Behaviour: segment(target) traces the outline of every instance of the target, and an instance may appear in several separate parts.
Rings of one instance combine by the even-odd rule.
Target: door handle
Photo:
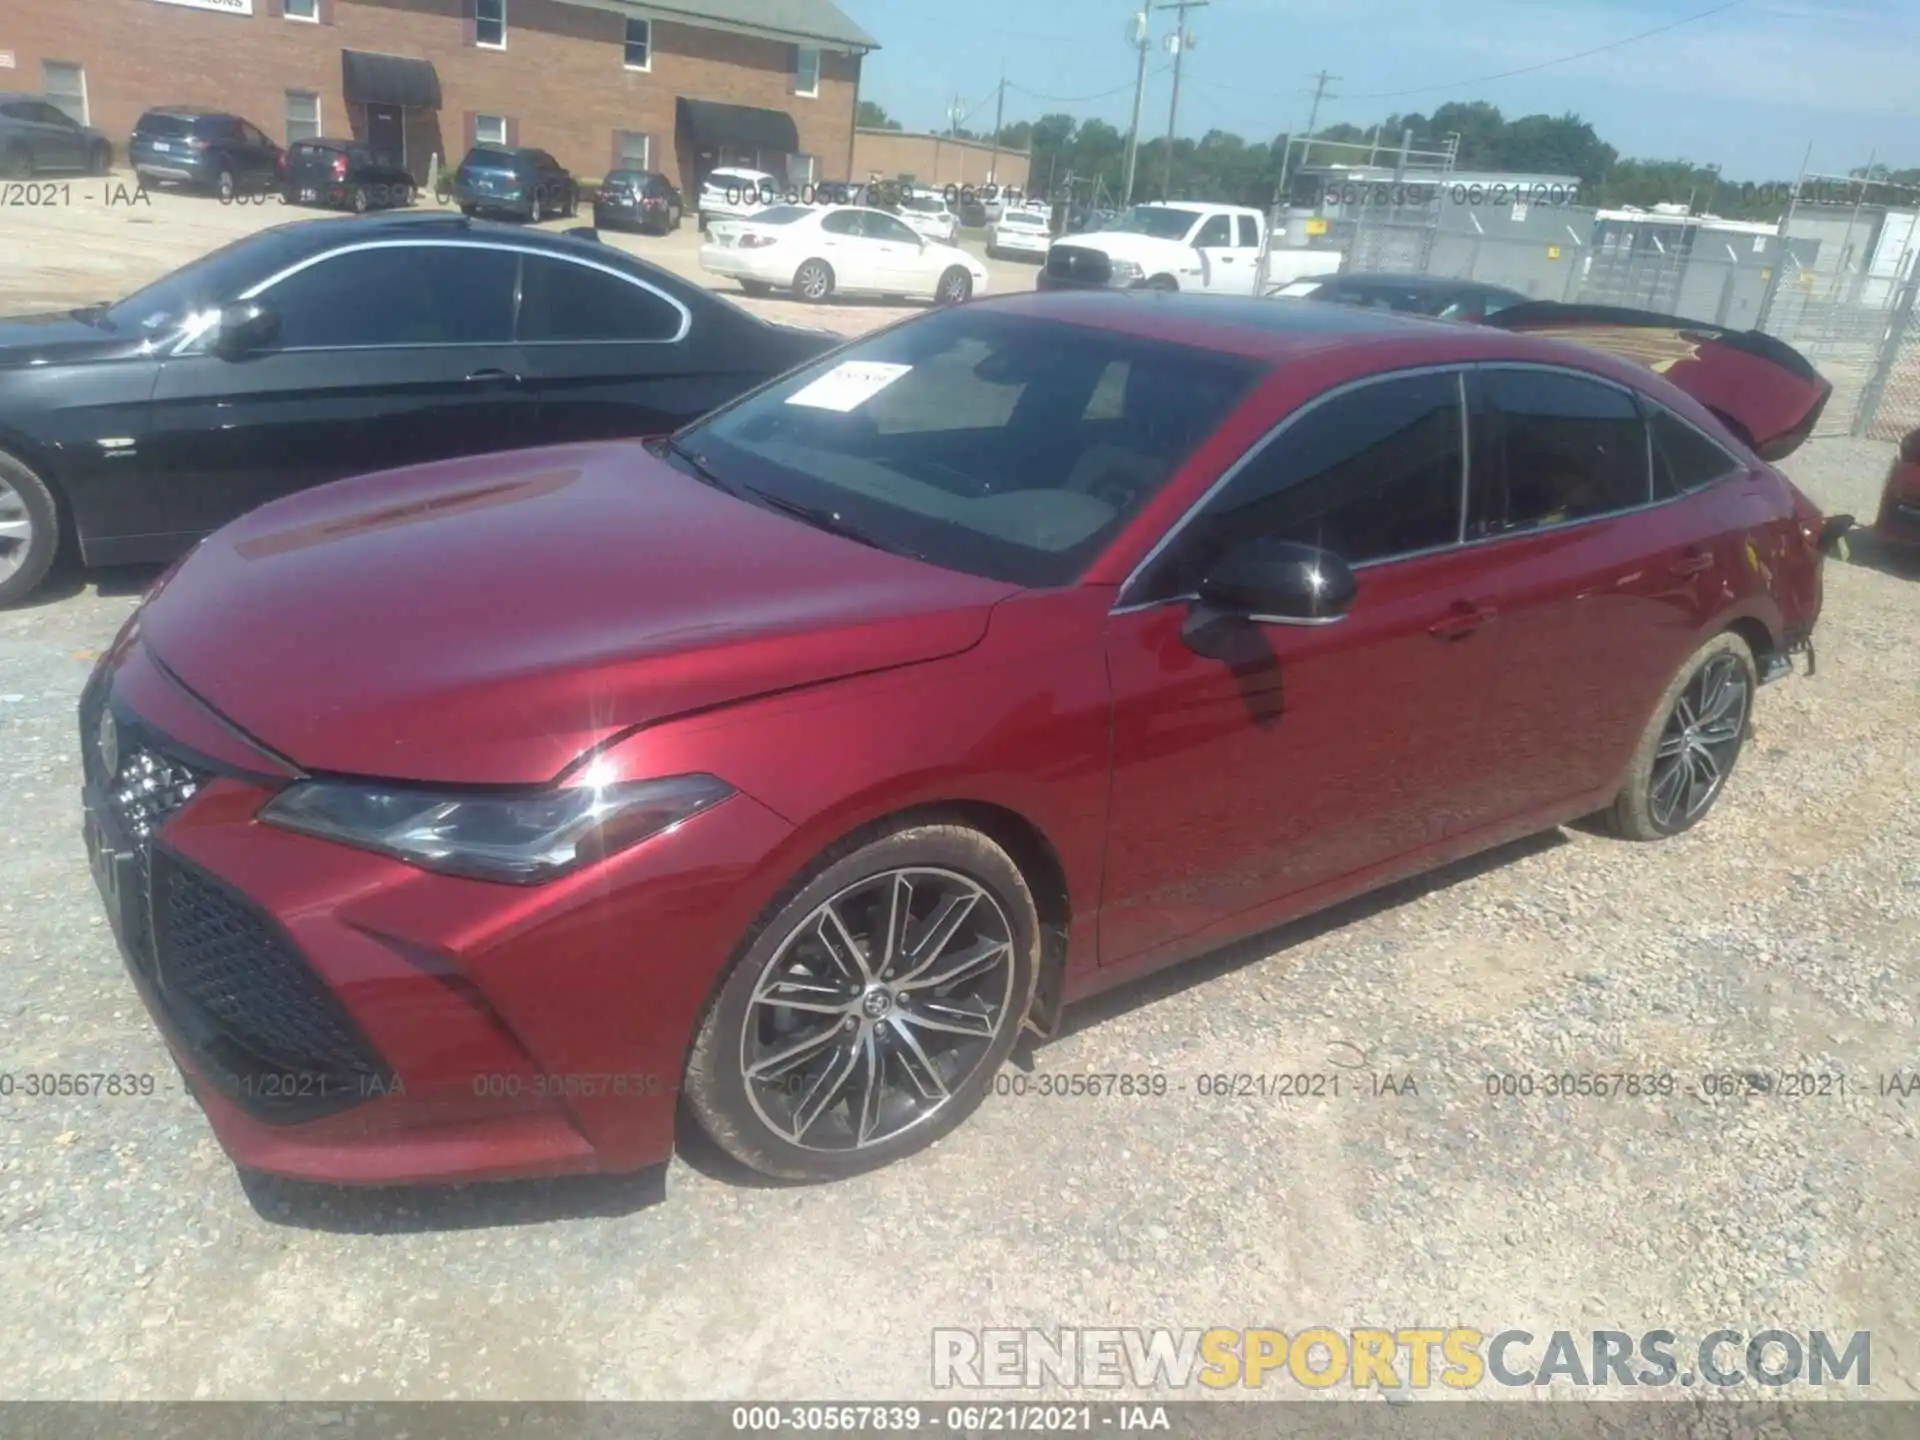
[[[520,384],[521,377],[516,373],[497,368],[487,368],[474,371],[465,377],[468,383],[507,386]]]
[[[1670,568],[1670,573],[1677,577],[1684,577],[1699,573],[1711,567],[1714,562],[1713,555],[1697,547],[1690,547],[1683,554],[1682,558],[1674,563]]]
[[[1428,632],[1436,638],[1450,641],[1466,637],[1494,618],[1497,612],[1491,607],[1461,601],[1428,627]]]

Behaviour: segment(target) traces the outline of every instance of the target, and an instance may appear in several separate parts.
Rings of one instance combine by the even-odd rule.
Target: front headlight
[[[661,779],[568,787],[525,796],[500,796],[371,784],[319,781],[297,784],[276,797],[261,813],[260,820],[282,828],[386,854],[430,870],[513,884],[538,884],[654,836],[721,802],[736,792],[715,776],[698,774]]]
[[[1130,281],[1141,278],[1144,272],[1140,264],[1128,260],[1116,259],[1111,261],[1111,273],[1114,279]]]

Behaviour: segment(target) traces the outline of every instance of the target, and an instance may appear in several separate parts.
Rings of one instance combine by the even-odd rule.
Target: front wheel
[[[799,298],[812,303],[824,302],[831,296],[834,286],[833,272],[824,261],[810,260],[802,265],[796,273],[793,288]]]
[[[952,266],[941,277],[935,291],[935,303],[942,305],[954,305],[963,303],[971,297],[973,285],[971,274],[961,266]]]
[[[216,180],[215,189],[218,198],[224,203],[231,204],[234,200],[237,186],[235,177],[231,169],[222,168]]]
[[[97,142],[91,149],[89,157],[89,173],[94,176],[104,176],[110,172],[112,161],[112,147],[104,142]]]
[[[762,297],[770,294],[772,287],[767,283],[755,280],[742,279],[738,282],[743,293],[751,297]]]
[[[22,463],[0,452],[0,607],[27,597],[42,581],[52,564],[59,547],[59,511],[45,483]]]
[[[1179,288],[1178,283],[1172,276],[1161,275],[1153,278],[1149,283],[1147,288],[1154,291],[1163,292],[1176,292]]]
[[[1678,835],[1703,819],[1721,794],[1748,737],[1757,673],[1751,649],[1739,635],[1728,632],[1709,641],[1690,658],[1662,696],[1634,754],[1622,790],[1601,818],[1607,829],[1623,838],[1647,842]]]
[[[769,1177],[807,1181],[832,1180],[878,1167],[923,1148],[961,1123],[978,1106],[1018,1036],[1034,989],[1040,929],[1032,893],[1013,859],[983,833],[952,824],[925,824],[897,830],[823,857],[824,863],[750,938],[704,1018],[689,1059],[684,1093],[694,1120],[732,1158]]]

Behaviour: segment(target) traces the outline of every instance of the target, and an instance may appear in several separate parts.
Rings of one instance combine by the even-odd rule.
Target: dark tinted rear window
[[[165,137],[185,135],[191,133],[191,121],[187,118],[171,115],[150,113],[141,117],[136,127],[137,134]]]
[[[469,151],[460,168],[510,172],[530,168],[531,162],[524,153],[477,147]]]

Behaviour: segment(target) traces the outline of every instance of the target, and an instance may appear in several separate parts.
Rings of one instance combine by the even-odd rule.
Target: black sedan
[[[89,566],[166,561],[218,526],[269,499],[344,476],[437,459],[545,444],[665,433],[840,342],[837,336],[764,322],[701,287],[588,238],[550,235],[441,214],[402,212],[341,221],[305,221],[268,229],[216,251],[118,303],[0,321],[0,605],[32,593],[64,544]]]
[[[1280,286],[1271,293],[1284,298],[1303,298],[1476,323],[1513,305],[1529,302],[1529,297],[1511,289],[1477,282],[1418,274],[1349,272],[1302,278]]]
[[[359,214],[374,208],[404,207],[413,203],[417,189],[412,174],[387,156],[377,155],[361,142],[337,138],[317,138],[295,142],[287,152],[283,196],[288,203],[348,208]]]

